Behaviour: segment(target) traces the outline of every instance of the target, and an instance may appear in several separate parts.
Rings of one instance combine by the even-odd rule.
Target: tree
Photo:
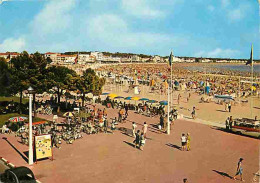
[[[5,59],[1,57],[0,58],[0,96],[7,96],[9,93],[9,88],[11,84],[11,77],[10,68],[9,70],[8,65]]]
[[[51,58],[49,57],[47,57],[46,60],[48,64],[49,64],[53,62]]]
[[[103,87],[105,83],[105,79],[104,78],[100,78],[96,75],[95,71],[89,68],[85,71],[84,71],[82,76],[80,77],[78,77],[76,84],[77,89],[81,92],[82,96],[82,106],[84,106],[85,96],[87,93],[91,93],[94,95],[100,95],[102,92],[102,87]]]
[[[42,93],[50,88],[50,84],[47,79],[46,77],[47,69],[46,70],[47,63],[46,59],[39,53],[37,52],[32,55],[30,55],[25,51],[15,58],[11,59],[12,66],[11,70],[12,74],[12,84],[10,88],[12,89],[12,93],[15,94],[18,92],[20,93],[20,106],[21,108],[22,98],[22,93],[23,91],[28,89],[29,86],[33,87],[35,91],[34,95],[33,96],[33,105],[35,108],[35,93],[40,94],[38,93]]]
[[[53,66],[48,68],[48,80],[52,83],[52,87],[55,87],[58,98],[58,108],[57,112],[60,112],[60,98],[64,90],[69,89],[69,90],[74,88],[71,87],[73,86],[72,82],[73,82],[72,78],[76,77],[77,75],[75,71],[65,67],[61,66]]]
[[[25,51],[15,58],[13,58],[11,59],[12,65],[11,74],[12,72],[12,83],[10,87],[13,95],[19,92],[20,96],[20,114],[21,112],[22,96],[22,92],[28,88],[30,84],[29,80],[30,72],[30,68],[29,70],[32,61],[29,55],[26,51]]]

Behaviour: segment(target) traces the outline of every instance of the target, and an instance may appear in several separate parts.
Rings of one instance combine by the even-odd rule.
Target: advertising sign
[[[51,135],[49,134],[47,135],[45,135],[35,136],[35,145],[36,157],[37,161],[39,159],[50,157],[52,156],[52,152],[51,139]]]

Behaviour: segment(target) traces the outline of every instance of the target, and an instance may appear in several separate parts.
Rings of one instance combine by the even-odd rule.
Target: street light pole
[[[33,88],[31,87],[28,88],[29,96],[29,163],[28,161],[29,165],[32,165],[33,163],[33,141],[32,126],[32,98]]]
[[[170,115],[169,117],[170,113],[170,97],[169,88],[169,84],[168,86],[168,104],[167,108],[168,106],[167,113],[168,113],[167,116],[167,133],[169,136],[170,132]]]

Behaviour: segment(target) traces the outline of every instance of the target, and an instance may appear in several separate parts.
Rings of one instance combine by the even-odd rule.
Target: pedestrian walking
[[[228,103],[225,103],[225,111],[228,111]]]
[[[108,122],[105,116],[104,117],[104,132],[107,133],[108,126]]]
[[[185,149],[185,148],[187,141],[185,134],[183,133],[181,137],[181,147],[182,145],[181,150],[184,151]]]
[[[226,120],[226,124],[225,122],[226,126],[226,130],[230,130],[229,125],[230,121],[229,116]]]
[[[183,181],[183,183],[188,183],[188,182],[187,178],[184,178]]]
[[[228,107],[229,112],[231,112],[231,102],[230,104],[229,102]]]
[[[234,180],[238,180],[236,178],[239,174],[240,176],[240,180],[243,181],[244,181],[243,178],[243,171],[242,164],[243,158],[240,158],[238,162],[236,173],[234,177],[233,178]]]
[[[163,115],[160,115],[160,123],[158,127],[160,130],[164,128],[164,119]]]
[[[118,113],[118,122],[121,122],[122,120],[122,109],[120,109]]]
[[[134,123],[136,122],[132,122],[132,135],[135,139],[136,138],[135,131],[137,127],[138,126]]]
[[[116,128],[115,125],[116,121],[114,120],[112,120],[111,124],[111,128],[112,134]]]
[[[191,147],[190,149],[190,142],[191,140],[190,133],[187,133],[186,140],[187,138],[187,151],[190,151]]]
[[[181,95],[179,93],[178,97],[177,102],[178,100],[178,106],[180,103]]]
[[[137,130],[137,133],[135,135],[135,139],[133,143],[135,144],[135,149],[136,147],[136,146],[140,145],[140,130]]]
[[[197,118],[196,117],[196,108],[194,106],[191,114],[193,119]]]
[[[129,108],[127,104],[124,105],[125,111],[125,116],[128,116],[128,112]]]
[[[140,146],[139,144],[140,150],[144,151],[143,150],[145,143],[145,138],[144,133],[141,133],[140,140]]]
[[[143,130],[144,137],[146,138],[147,135],[148,125],[145,121],[144,123],[142,131]]]
[[[104,108],[103,113],[104,116],[107,117],[107,112],[106,108]]]

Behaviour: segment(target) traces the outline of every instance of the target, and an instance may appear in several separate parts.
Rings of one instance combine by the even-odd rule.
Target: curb
[[[2,157],[0,157],[0,161],[1,159],[8,167],[12,168],[16,168],[17,167],[13,164],[9,162],[9,161]],[[40,181],[36,179],[36,182],[38,183],[42,183]]]

